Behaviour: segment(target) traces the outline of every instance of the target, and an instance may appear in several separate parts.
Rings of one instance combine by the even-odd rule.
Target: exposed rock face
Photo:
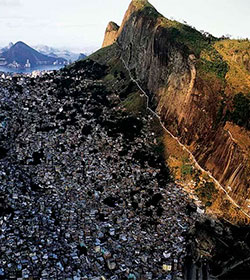
[[[163,18],[147,1],[132,1],[118,32],[117,44],[121,50],[121,55],[131,71],[142,86],[151,96],[152,105],[160,116],[165,125],[174,135],[178,136],[185,145],[189,147],[201,166],[212,173],[219,182],[228,190],[230,195],[246,211],[250,212],[245,201],[249,196],[249,176],[247,164],[248,159],[246,153],[238,143],[232,139],[229,132],[224,127],[224,122],[218,122],[218,114],[227,82],[225,77],[228,66],[210,42],[211,38],[207,38],[192,28]],[[187,37],[196,36],[200,41],[202,48],[197,51]],[[212,64],[202,56],[205,51],[208,55],[212,54],[217,60],[211,62],[219,64],[211,70]],[[222,68],[223,72],[216,72],[218,68]],[[207,64],[203,64],[205,60]]]
[[[132,0],[126,12],[124,17],[120,28],[117,35],[119,36],[128,20],[129,20],[130,16],[135,12],[148,5],[150,5],[148,1],[146,0]]]
[[[102,47],[105,47],[111,45],[116,41],[119,28],[119,27],[116,23],[112,22],[109,22],[109,23],[106,29],[105,33],[105,37],[103,42]]]

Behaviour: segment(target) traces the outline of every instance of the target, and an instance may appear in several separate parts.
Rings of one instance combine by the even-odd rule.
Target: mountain
[[[6,60],[4,61],[6,61],[8,65],[15,64],[15,65],[20,67],[24,67],[28,60],[32,68],[33,67],[40,65],[62,64],[64,64],[67,62],[64,58],[48,56],[41,53],[30,47],[26,44],[22,42],[19,41],[6,50],[1,54],[1,58]]]
[[[117,35],[119,28],[119,27],[116,23],[112,22],[110,22],[107,27],[105,33],[105,37],[103,42],[102,47],[105,47],[112,44],[116,41]]]
[[[166,159],[181,184],[185,185],[193,185],[189,192],[194,191],[209,212],[225,218],[235,223],[244,223],[250,219],[249,199],[250,191],[249,185],[250,179],[250,134],[249,130],[250,94],[250,42],[246,40],[223,40],[206,33],[202,33],[187,25],[165,18],[146,0],[133,0],[130,5],[118,30],[116,25],[109,23],[106,31],[103,45],[106,46],[94,54],[90,58],[110,68],[109,80],[129,80],[137,82],[137,91],[143,89],[149,100],[149,106],[160,119],[167,133],[163,134],[162,142],[166,155]],[[204,180],[209,180],[206,184],[200,183]]]
[[[38,46],[34,46],[34,50],[35,49],[41,53],[45,55],[51,56],[56,58],[59,57],[66,59],[69,62],[73,62],[77,60],[79,56],[79,53],[75,53],[68,50],[55,48],[44,45],[36,45]]]
[[[11,41],[8,46],[5,47],[0,49],[0,54],[6,51],[12,47],[14,45]]]
[[[220,40],[208,34],[203,34],[190,27],[164,18],[146,1],[132,1],[121,25],[112,40],[106,40],[106,46],[86,59],[78,61],[58,71],[49,72],[35,78],[26,75],[0,76],[0,177],[0,228],[1,234],[0,279],[69,279],[113,279],[244,280],[249,279],[250,246],[248,210],[244,204],[248,188],[244,185],[247,162],[243,160],[249,144],[249,101],[248,97],[249,41]],[[235,178],[230,185],[222,188],[229,175]],[[220,184],[214,179],[221,176]],[[212,165],[215,158],[220,160]]]
[[[86,58],[86,55],[82,53],[80,53],[78,59],[79,60]]]

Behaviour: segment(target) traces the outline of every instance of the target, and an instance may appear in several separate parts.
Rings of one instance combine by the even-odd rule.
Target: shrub
[[[213,199],[214,201],[214,197],[218,192],[218,190],[216,188],[214,183],[212,182],[207,182],[201,186],[200,187],[196,189],[196,192],[203,203],[207,206],[211,206]]]
[[[233,104],[234,108],[232,112],[230,113],[229,114],[229,119],[234,123],[240,126],[242,126],[249,130],[250,126],[250,118],[249,120],[250,112],[250,93],[247,95],[245,95],[241,93],[237,94],[236,94],[233,100]]]
[[[181,167],[181,173],[184,178],[186,175],[191,175],[193,171],[193,169],[192,165],[188,164],[183,164]]]

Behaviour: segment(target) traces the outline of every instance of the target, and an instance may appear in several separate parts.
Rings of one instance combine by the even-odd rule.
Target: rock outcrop
[[[237,92],[230,91],[233,87],[228,85],[227,74],[231,66],[215,45],[220,41],[211,35],[204,35],[189,26],[165,18],[160,14],[146,1],[132,1],[126,13],[121,26],[117,32],[116,44],[120,50],[120,54],[131,72],[148,94],[151,100],[151,106],[160,116],[166,127],[188,147],[202,167],[210,172],[228,192],[231,197],[246,211],[250,214],[246,199],[250,196],[249,179],[249,151],[242,149],[242,145],[232,139],[231,134],[225,127],[226,114],[232,107],[232,100]],[[245,87],[250,93],[250,88],[246,83]],[[250,74],[245,68],[248,79]],[[243,64],[247,65],[246,56]]]
[[[116,23],[112,22],[109,22],[109,23],[106,29],[105,33],[105,37],[103,42],[102,47],[105,47],[111,45],[116,41],[118,33],[119,27]]]

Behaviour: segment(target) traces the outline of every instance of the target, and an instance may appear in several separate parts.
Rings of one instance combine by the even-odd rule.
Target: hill
[[[147,0],[133,0],[130,5],[124,17],[123,22],[110,42],[114,43],[101,49],[89,57],[95,61],[109,66],[111,70],[106,80],[113,81],[119,78],[121,88],[117,89],[123,92],[122,82],[137,81],[138,90],[142,90],[146,93],[149,100],[149,106],[159,117],[164,126],[170,134],[164,136],[167,140],[163,140],[167,160],[174,171],[179,168],[177,179],[185,186],[190,184],[195,191],[206,206],[207,211],[235,222],[248,222],[250,215],[249,205],[250,157],[249,119],[250,103],[249,40],[222,40],[207,33],[202,33],[187,25],[167,19],[156,10]],[[206,194],[201,191],[199,174],[205,172],[207,178],[211,179],[219,194]],[[169,145],[168,136],[175,136],[187,151],[186,159],[177,156],[178,147]],[[104,38],[105,46],[109,39],[111,29],[109,24]],[[186,172],[186,166],[191,166]],[[240,211],[236,210],[235,205]]]
[[[40,65],[49,65],[57,63],[58,64],[64,64],[68,61],[62,58],[48,56],[40,53],[26,44],[20,41],[19,41],[12,46],[1,54],[1,58],[5,59],[8,65],[12,64],[19,65],[19,67],[24,67],[28,60],[31,66],[32,67]]]
[[[86,55],[82,53],[80,53],[78,59],[78,60],[82,60],[82,59],[86,58]]]
[[[233,74],[234,69],[245,71],[248,67],[247,58],[235,46],[239,69],[230,57],[231,48],[226,42],[217,52],[217,45],[225,42],[210,35],[201,33],[190,27],[164,18],[146,1],[133,0],[120,27],[108,29],[116,32],[106,42],[116,42],[102,49],[90,57],[63,68],[34,78],[29,76],[16,75],[10,78],[0,77],[0,179],[0,230],[1,234],[0,279],[130,279],[223,280],[234,279],[241,280],[249,278],[250,245],[246,175],[247,171],[244,152],[248,149],[249,132],[246,120],[249,105],[247,91],[238,93],[237,85],[231,87],[236,79]]]

